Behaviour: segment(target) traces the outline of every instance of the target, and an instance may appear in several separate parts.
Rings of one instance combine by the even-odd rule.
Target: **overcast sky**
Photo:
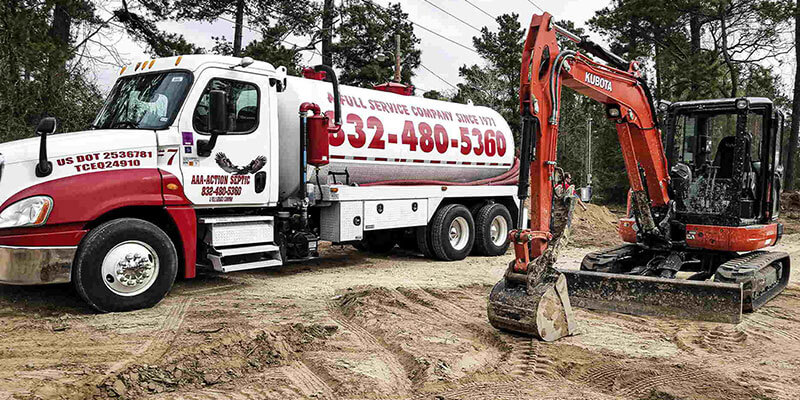
[[[427,0],[477,28],[487,26],[491,29],[498,29],[493,19],[469,4],[475,5],[493,16],[508,13],[517,13],[523,27],[527,27],[532,14],[542,12],[527,0],[468,0]],[[479,55],[415,26],[415,33],[421,41],[422,64],[451,84],[456,84],[461,81],[458,75],[458,68],[465,64],[469,65],[481,62]],[[410,15],[408,19],[471,48],[472,40],[479,32],[439,10],[424,0],[400,0],[403,10]],[[233,36],[233,23],[222,20],[213,23],[197,22],[182,23],[168,22],[160,24],[160,28],[168,32],[182,34],[190,41],[202,47],[211,48],[213,44],[212,36],[224,36],[230,40]],[[532,0],[532,2],[548,11],[558,19],[570,19],[581,27],[598,10],[608,5],[611,0]],[[120,35],[115,47],[126,62],[134,62],[148,58],[142,47],[125,35]],[[420,90],[434,90],[445,91],[453,87],[422,68],[417,68],[413,82]],[[98,81],[105,90],[111,87],[119,70],[112,68],[99,68],[96,72]],[[319,57],[311,52],[304,52],[303,64],[312,65],[319,63]],[[245,43],[260,37],[258,33],[244,29],[243,38]],[[107,11],[121,7],[115,1],[106,5]],[[398,0],[372,0],[379,4],[385,5]],[[299,45],[304,42],[293,37]],[[335,0],[338,6],[341,0]]]

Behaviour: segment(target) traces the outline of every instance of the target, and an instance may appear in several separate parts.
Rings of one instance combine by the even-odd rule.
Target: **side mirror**
[[[221,90],[211,90],[209,93],[209,111],[208,115],[209,121],[209,130],[211,134],[210,140],[198,140],[198,156],[209,157],[216,144],[218,135],[227,133],[227,97],[225,91]]]
[[[52,162],[48,161],[47,153],[46,140],[48,135],[55,133],[57,126],[56,118],[50,117],[41,119],[36,129],[36,134],[41,136],[39,156],[39,161],[36,166],[35,173],[37,177],[45,177],[50,175],[53,169]]]
[[[57,122],[55,118],[51,117],[47,117],[42,119],[41,119],[37,126],[35,132],[37,136],[54,134],[57,128]]]
[[[211,134],[224,134],[227,130],[227,100],[225,91],[221,90],[211,90],[209,93],[209,126]]]

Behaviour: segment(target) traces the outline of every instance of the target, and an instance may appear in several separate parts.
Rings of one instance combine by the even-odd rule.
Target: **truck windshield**
[[[97,116],[92,126],[96,129],[125,128],[157,130],[167,128],[173,121],[190,86],[191,76],[188,72],[177,71],[169,72],[145,74],[122,78],[118,80],[100,112]]]

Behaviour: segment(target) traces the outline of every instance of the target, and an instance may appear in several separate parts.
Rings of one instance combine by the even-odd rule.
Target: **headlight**
[[[46,222],[53,207],[53,202],[52,198],[45,196],[36,196],[21,200],[5,208],[0,214],[0,228],[22,227],[29,226],[37,226],[42,225]]]
[[[748,99],[744,98],[739,98],[741,99],[737,99],[735,104],[737,109],[742,110],[746,109],[749,107],[749,103]]]

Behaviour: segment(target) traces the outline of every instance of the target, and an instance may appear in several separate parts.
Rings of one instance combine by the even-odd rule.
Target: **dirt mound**
[[[782,210],[787,211],[796,211],[800,212],[800,191],[796,191],[792,192],[786,192],[782,193],[781,198],[781,206]]]
[[[622,243],[617,230],[618,219],[607,207],[593,204],[586,204],[586,210],[579,206],[576,207],[572,222],[572,232],[570,240],[570,244],[576,247],[609,247],[618,245]]]
[[[158,365],[133,365],[106,380],[97,387],[109,397],[140,397],[145,395],[194,388],[200,388],[232,382],[263,371],[268,368],[286,364],[292,360],[295,352],[305,350],[314,342],[319,340],[323,341],[336,332],[337,326],[306,325],[297,323],[291,326],[284,326],[275,331],[262,331],[244,335],[224,335],[210,345],[200,346],[192,351],[173,357]]]
[[[791,234],[800,232],[800,191],[795,191],[793,192],[784,192],[781,196],[781,213],[780,220],[784,225],[784,234]]]

